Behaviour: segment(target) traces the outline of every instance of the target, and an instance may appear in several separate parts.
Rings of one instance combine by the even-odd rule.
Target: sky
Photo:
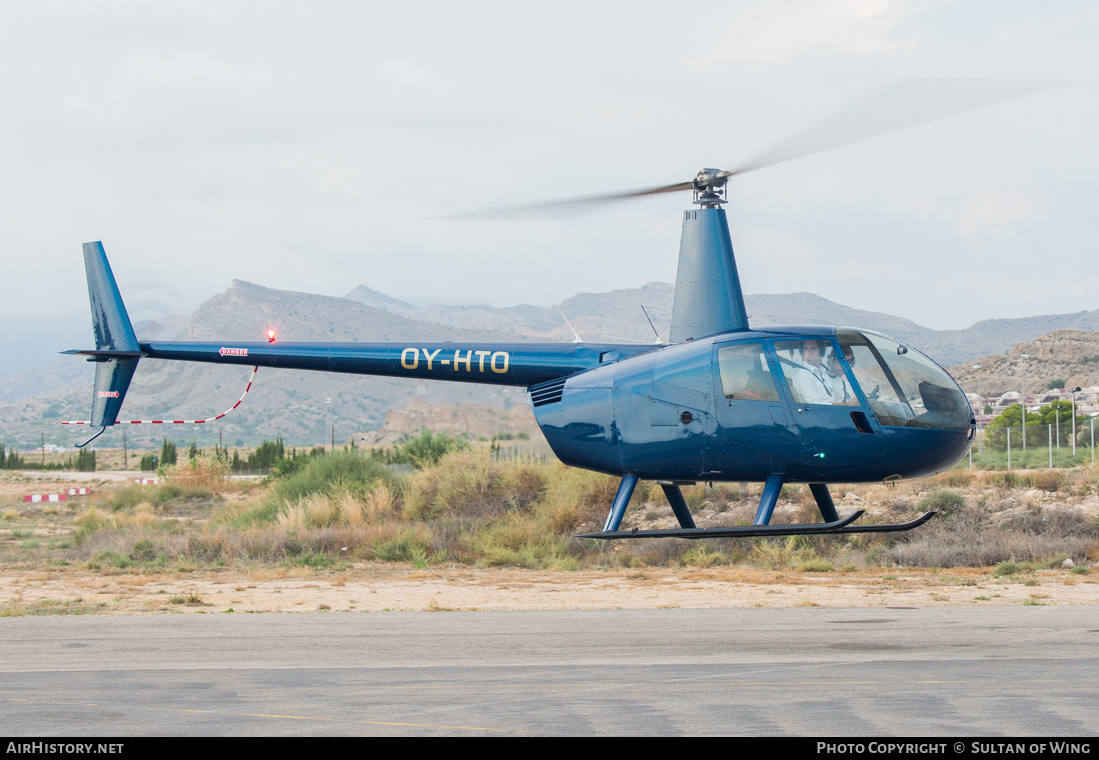
[[[817,0],[759,3],[515,2],[45,2],[0,7],[0,319],[0,374],[45,365],[59,350],[92,345],[80,243],[102,239],[134,321],[193,310],[239,278],[269,287],[341,296],[360,283],[413,304],[549,305],[548,298],[674,281],[682,212],[691,205],[689,192],[612,204],[579,215],[538,221],[451,218],[465,212],[686,181],[701,167],[734,168],[866,94],[908,78],[931,78],[980,91],[986,81],[1062,83],[1031,95],[746,174],[731,182],[727,212],[746,293],[812,292],[848,306],[904,316],[931,328],[961,328],[981,319],[1099,309],[1099,183],[1098,5],[1092,2]],[[943,109],[932,93],[927,113]]]

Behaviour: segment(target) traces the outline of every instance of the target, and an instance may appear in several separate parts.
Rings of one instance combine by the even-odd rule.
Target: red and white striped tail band
[[[240,398],[227,410],[213,417],[195,420],[187,420],[179,419],[171,420],[167,419],[163,420],[156,419],[152,420],[115,420],[114,425],[133,424],[203,424],[219,420],[237,408],[242,402],[252,386],[253,381],[259,366],[254,366],[245,389]],[[81,421],[61,421],[61,425],[91,425],[91,420]]]

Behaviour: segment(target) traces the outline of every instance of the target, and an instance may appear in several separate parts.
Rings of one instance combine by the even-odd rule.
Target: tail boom
[[[382,376],[442,380],[525,387],[596,367],[611,361],[652,350],[654,346],[647,344],[595,344],[463,343],[449,342],[416,344],[381,342],[320,343],[218,342],[173,342],[141,343],[139,349],[148,358],[221,364],[234,364]]]

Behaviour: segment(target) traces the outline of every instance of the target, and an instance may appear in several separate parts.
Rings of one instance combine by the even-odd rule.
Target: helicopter
[[[65,351],[96,363],[91,425],[100,428],[82,447],[116,424],[132,378],[141,358],[518,386],[526,389],[533,414],[551,449],[564,464],[620,477],[620,484],[601,531],[581,536],[598,539],[749,537],[908,531],[930,520],[934,511],[905,523],[857,524],[862,510],[840,518],[829,490],[829,484],[896,481],[930,476],[952,468],[965,456],[977,426],[968,398],[946,370],[917,349],[887,335],[854,327],[810,325],[750,326],[725,211],[729,179],[741,173],[1047,88],[1045,83],[1032,83],[979,97],[955,98],[947,113],[913,119],[882,106],[897,102],[897,87],[871,96],[825,124],[827,134],[837,124],[858,122],[860,128],[838,137],[811,131],[734,170],[702,169],[689,181],[628,192],[493,211],[488,214],[554,210],[663,193],[691,191],[693,208],[684,211],[670,332],[667,344],[613,343],[358,342],[317,343],[266,341],[138,341],[101,242],[83,244],[96,348]],[[763,482],[753,525],[698,528],[680,487],[701,482]],[[643,480],[660,484],[680,527],[658,530],[620,529],[635,487]],[[820,511],[821,523],[770,524],[783,485],[807,484]],[[893,114],[868,125],[865,113]]]

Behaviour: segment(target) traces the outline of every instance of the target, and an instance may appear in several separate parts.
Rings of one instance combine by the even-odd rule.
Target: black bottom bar
[[[910,530],[927,522],[937,514],[935,510],[922,515],[914,520],[904,523],[886,524],[882,524],[848,527],[843,528],[835,532],[844,534],[851,533],[900,532]]]
[[[695,539],[729,537],[734,538],[768,537],[773,536],[837,534],[885,532],[898,532],[912,529],[930,520],[937,512],[928,512],[916,519],[905,523],[870,525],[848,527],[865,513],[860,509],[839,520],[827,523],[780,525],[683,529],[612,531],[576,535],[577,538],[611,539],[658,538],[678,538]]]

